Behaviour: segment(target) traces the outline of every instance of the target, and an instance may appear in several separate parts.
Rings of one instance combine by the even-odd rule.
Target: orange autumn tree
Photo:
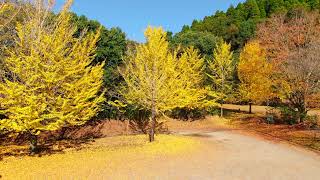
[[[240,55],[240,61],[238,67],[238,73],[240,81],[241,81],[239,89],[242,100],[249,102],[250,108],[250,114],[251,112],[251,103],[261,103],[268,100],[273,95],[272,88],[272,66],[268,61],[267,63],[266,55],[265,51],[261,47],[258,41],[253,41],[246,44],[243,50]]]
[[[267,57],[269,61],[274,62],[276,78],[277,82],[276,87],[279,91],[286,105],[292,112],[296,112],[297,117],[296,122],[303,121],[312,104],[319,99],[320,91],[320,20],[320,16],[318,12],[307,12],[301,9],[297,9],[285,15],[278,15],[271,18],[259,26],[256,36],[266,50]]]

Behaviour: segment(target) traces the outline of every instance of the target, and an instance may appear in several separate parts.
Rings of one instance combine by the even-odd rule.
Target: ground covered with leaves
[[[0,170],[1,176],[5,179],[65,179],[79,177],[86,179],[91,178],[97,179],[105,177],[121,177],[123,170],[131,170],[140,166],[138,165],[146,161],[151,162],[153,159],[174,157],[178,155],[187,154],[198,149],[202,144],[191,137],[185,137],[169,135],[160,135],[156,136],[156,142],[152,143],[147,142],[148,138],[144,135],[139,135],[135,136],[121,136],[97,139],[95,142],[83,145],[80,149],[67,149],[60,153],[38,157],[30,157],[26,156],[22,157],[5,157],[0,163]]]

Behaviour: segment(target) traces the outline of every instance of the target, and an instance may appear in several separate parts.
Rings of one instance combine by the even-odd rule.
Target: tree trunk
[[[252,114],[252,102],[250,102],[249,105],[249,114]]]
[[[29,151],[30,149],[30,155],[32,155],[36,154],[38,149],[37,144],[38,139],[36,135],[30,134],[29,139],[30,146]]]
[[[221,104],[221,116],[222,118],[224,114],[223,109],[223,101]]]
[[[297,115],[297,123],[300,124],[301,122],[301,114],[298,110]]]
[[[155,130],[156,118],[156,112],[154,104],[154,103],[153,101],[152,109],[151,122],[151,126],[149,134],[149,141],[152,142],[153,142],[155,138],[154,139],[155,134]]]
[[[156,118],[156,93],[157,95],[156,88],[156,83],[154,74],[156,73],[156,69],[155,64],[153,64],[152,71],[152,79],[151,88],[152,92],[151,107],[152,114],[151,115],[151,126],[149,134],[149,141],[152,142],[155,140],[155,134]]]
[[[298,115],[297,119],[297,123],[300,123],[304,122],[304,121],[306,117],[308,112],[306,108],[303,106],[300,110],[298,107],[297,117]]]
[[[65,138],[65,134],[67,130],[67,127],[62,127],[59,133],[59,135],[57,139],[59,141],[63,140]]]
[[[223,74],[222,78],[222,82],[221,86],[222,88],[222,92],[224,92],[224,82],[225,78],[223,73],[221,74]],[[223,100],[222,98],[221,107],[221,117],[223,117],[223,107],[224,99]],[[223,69],[222,67],[222,72],[224,72]],[[224,96],[223,94],[223,99],[224,97]]]

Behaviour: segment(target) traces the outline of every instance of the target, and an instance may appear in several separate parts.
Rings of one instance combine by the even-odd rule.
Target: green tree
[[[258,5],[260,10],[260,17],[262,18],[266,18],[267,16],[266,8],[266,4],[267,0],[257,0]]]
[[[269,16],[269,18],[272,14],[281,12],[285,12],[286,10],[286,8],[284,0],[268,0],[267,3],[267,10],[266,8],[267,13]]]
[[[124,32],[119,28],[111,28],[110,30],[101,25],[98,21],[90,20],[88,19],[84,16],[77,16],[76,14],[72,14],[72,20],[76,25],[77,26],[77,30],[75,34],[75,37],[80,37],[83,31],[94,32],[101,28],[101,35],[99,40],[97,43],[97,53],[95,58],[93,62],[92,63],[93,65],[99,63],[105,62],[106,66],[109,68],[108,66],[113,66],[113,68],[117,67],[120,64],[125,53],[127,44],[126,43],[126,36]]]
[[[183,47],[188,47],[192,46],[199,50],[202,55],[206,57],[212,57],[212,48],[213,50],[216,46],[217,42],[221,41],[219,40],[221,39],[212,34],[207,32],[185,31],[187,32],[182,32],[175,35],[170,43],[171,43],[171,47],[172,46],[175,48],[181,45]]]
[[[91,64],[93,66],[100,63],[104,63],[104,86],[109,88],[106,94],[106,98],[107,100],[104,105],[103,111],[101,111],[99,115],[102,118],[106,116],[110,118],[115,116],[114,111],[115,108],[107,102],[112,101],[119,99],[118,89],[123,80],[121,76],[118,71],[118,67],[122,65],[123,61],[123,57],[127,50],[128,41],[126,40],[126,36],[124,32],[119,28],[114,28],[108,29],[100,24],[98,21],[90,20],[84,16],[77,16],[76,14],[72,14],[72,21],[78,26],[74,37],[80,37],[83,31],[94,32],[101,28],[101,33],[100,38],[96,45],[97,45],[96,55]]]
[[[239,34],[237,40],[236,38],[237,45],[238,43],[238,48],[242,47],[248,41],[252,38],[254,37],[256,30],[256,21],[254,20],[249,20],[241,23],[239,29]]]
[[[257,0],[247,0],[244,5],[245,5],[245,9],[248,14],[247,19],[259,19],[261,17],[261,13],[258,5],[256,1]]]
[[[297,8],[314,9],[319,9],[319,0],[246,0],[245,2],[239,3],[236,7],[232,6],[229,7],[226,12],[218,11],[214,14],[210,16],[206,16],[203,20],[196,20],[192,23],[191,27],[187,26],[184,27],[182,33],[191,30],[197,32],[205,32],[210,33],[216,36],[221,37],[226,41],[231,43],[233,51],[239,51],[245,44],[249,40],[254,37],[256,29],[256,25],[260,22],[266,18],[278,13],[285,13],[290,10]]]
[[[307,3],[310,9],[315,10],[319,10],[320,6],[320,1],[318,0],[307,0]]]

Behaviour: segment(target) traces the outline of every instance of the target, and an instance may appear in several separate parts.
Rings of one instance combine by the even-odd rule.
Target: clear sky
[[[134,40],[141,42],[144,41],[143,31],[148,25],[157,26],[161,26],[166,30],[174,32],[179,32],[184,24],[190,25],[194,19],[201,19],[206,16],[211,15],[217,10],[226,10],[231,4],[235,5],[245,0],[75,0],[72,10],[78,14],[87,16],[90,19],[97,20],[108,28],[113,27],[119,27],[126,33],[128,38]],[[61,5],[64,0],[57,0],[57,5]]]

